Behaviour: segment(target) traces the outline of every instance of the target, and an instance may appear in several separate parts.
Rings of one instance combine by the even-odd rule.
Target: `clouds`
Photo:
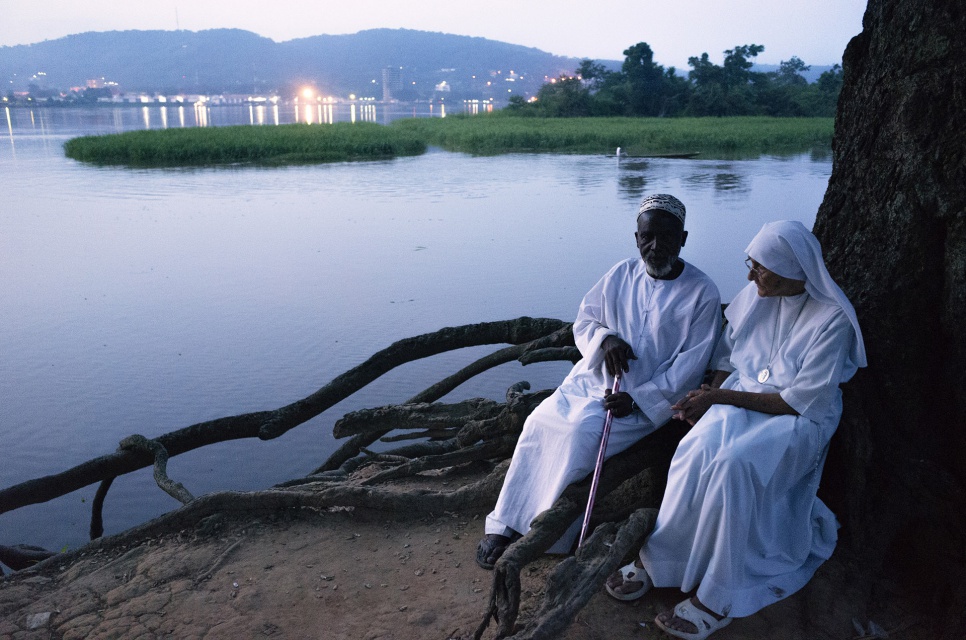
[[[141,0],[51,0],[42,3],[0,0],[0,45],[26,44],[82,32],[135,29],[181,29],[240,28],[280,41],[320,34],[344,34],[372,28],[407,28],[489,38],[537,48],[559,55],[605,59],[623,59],[622,50],[642,40],[651,44],[657,63],[686,69],[688,57],[707,52],[715,62],[722,60],[722,51],[741,44],[763,44],[767,48],[758,61],[774,63],[796,55],[811,65],[838,63],[849,38],[859,33],[866,0],[786,0],[780,3],[766,3],[759,0],[661,0],[578,0],[535,1],[491,0],[486,3],[457,3],[450,0],[421,0],[417,3],[403,3],[396,0],[366,0],[327,2],[297,0],[277,3],[248,0],[156,0],[149,2]]]

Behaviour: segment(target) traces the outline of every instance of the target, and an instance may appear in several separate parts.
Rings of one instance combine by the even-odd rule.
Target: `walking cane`
[[[577,547],[582,546],[585,538],[594,504],[595,497],[604,460],[613,418],[613,412],[609,409],[606,413],[603,429],[601,443],[591,484],[587,505]],[[619,370],[615,377],[613,388],[614,395],[620,391],[621,372]]]

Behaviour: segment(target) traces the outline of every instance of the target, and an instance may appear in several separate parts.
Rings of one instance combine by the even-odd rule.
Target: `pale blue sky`
[[[708,52],[713,61],[720,63],[723,50],[742,44],[761,44],[766,47],[758,62],[776,64],[795,55],[812,65],[839,63],[848,40],[860,32],[866,0],[729,0],[721,3],[710,0],[536,0],[492,0],[472,3],[449,0],[346,0],[338,2],[292,0],[277,2],[266,0],[40,0],[0,0],[0,45],[28,44],[80,32],[137,29],[181,29],[240,28],[280,41],[320,34],[346,34],[372,28],[406,28],[482,37],[538,48],[559,55],[621,60],[623,49],[641,40],[650,44],[660,65],[687,68],[687,57]]]

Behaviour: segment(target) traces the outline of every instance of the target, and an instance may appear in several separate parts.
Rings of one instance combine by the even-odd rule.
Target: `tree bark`
[[[904,580],[911,592],[920,591],[941,620],[944,612],[959,617],[966,608],[966,490],[966,339],[962,338],[966,317],[966,4],[962,0],[869,0],[861,34],[852,40],[844,55],[844,84],[839,103],[833,146],[833,172],[815,224],[831,272],[855,305],[864,334],[870,364],[846,388],[844,417],[828,459],[823,496],[843,522],[842,547],[861,557],[872,572],[881,569]]]

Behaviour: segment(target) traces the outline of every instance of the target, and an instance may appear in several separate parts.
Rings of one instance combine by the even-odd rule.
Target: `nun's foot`
[[[728,625],[733,619],[715,613],[702,604],[695,598],[691,598],[676,605],[673,610],[663,612],[656,617],[655,623],[667,633],[673,636],[687,640],[703,640],[716,631]]]

